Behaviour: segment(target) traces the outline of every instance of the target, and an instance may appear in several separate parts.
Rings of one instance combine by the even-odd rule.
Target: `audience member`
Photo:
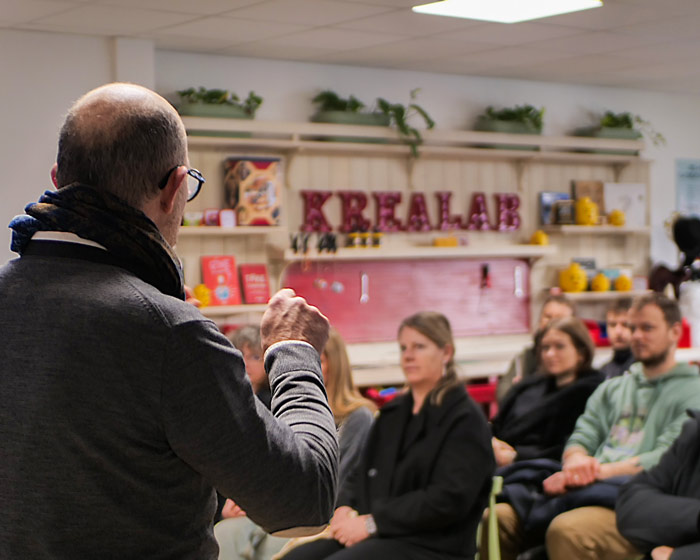
[[[553,319],[576,316],[575,304],[565,296],[560,294],[547,296],[542,307],[532,345],[524,349],[520,354],[513,358],[505,375],[500,378],[497,387],[497,399],[500,403],[513,385],[536,374],[539,366],[536,350],[537,342],[543,328]]]
[[[272,413],[257,405],[239,351],[193,306],[186,303],[180,263],[173,250],[187,201],[197,195],[204,178],[188,166],[187,139],[181,119],[169,103],[145,88],[129,84],[109,84],[85,94],[71,109],[60,132],[57,163],[51,172],[57,191],[49,191],[12,222],[12,248],[21,256],[0,268],[0,354],[0,435],[3,457],[0,463],[0,500],[6,513],[0,528],[0,558],[139,558],[216,559],[218,550],[211,526],[216,504],[214,487],[237,500],[254,520],[270,531],[315,532],[327,522],[334,508],[337,446],[333,421],[324,393],[319,356],[327,338],[328,324],[324,316],[288,289],[274,295],[262,320],[262,343],[274,401],[285,402]]]
[[[260,334],[260,330],[259,326],[251,325],[244,325],[230,332],[227,336],[234,346],[240,351],[243,356],[245,367],[253,389],[253,391],[260,401],[269,409],[271,408],[271,393],[269,383],[264,367],[263,355]]]
[[[383,407],[370,433],[356,481],[346,501],[340,502],[331,523],[332,539],[319,540],[292,550],[285,558],[289,560],[330,558],[371,560],[393,558],[419,559],[474,558],[476,530],[488,497],[494,464],[487,424],[482,412],[469,398],[455,371],[453,338],[448,320],[440,313],[422,312],[405,319],[398,330],[401,363],[409,390]]]
[[[621,560],[638,552],[617,530],[613,508],[619,485],[631,475],[654,466],[679,433],[688,408],[700,408],[700,378],[697,367],[675,362],[675,351],[681,332],[681,318],[678,305],[661,294],[654,293],[636,298],[629,313],[629,322],[632,333],[632,349],[639,362],[633,365],[629,375],[616,377],[601,384],[589,399],[563,454],[563,468],[541,482],[545,496],[533,494],[530,500],[512,499],[510,504],[498,504],[502,558],[511,559],[532,543],[533,533],[546,530],[546,549],[550,560],[590,559]]]
[[[584,410],[588,398],[603,379],[601,372],[591,368],[594,346],[587,328],[578,318],[570,317],[552,320],[543,328],[539,342],[538,351],[543,375],[529,377],[511,388],[492,423],[493,446],[497,464],[500,468],[524,459],[547,458],[558,460],[561,456],[567,439],[571,434],[577,419]]]
[[[353,384],[350,362],[345,344],[341,336],[335,329],[331,329],[328,340],[321,355],[321,366],[330,404],[338,432],[339,454],[339,487],[341,491],[336,500],[344,501],[347,497],[342,494],[342,489],[348,487],[348,481],[356,469],[376,410],[375,404],[364,398]],[[244,512],[231,500],[227,500],[223,515],[225,519],[216,525],[214,531],[220,546],[219,560],[247,559],[252,560],[270,560],[289,540],[270,536],[246,517]],[[234,332],[240,334],[234,339],[239,342],[245,337],[254,342],[254,332],[249,330],[241,332],[244,328]]]
[[[620,533],[641,551],[650,555],[653,560],[697,560],[700,556],[700,412],[689,411],[691,419],[686,422],[679,437],[662,457],[658,465],[638,475],[622,488],[616,504],[617,525]]]
[[[629,371],[630,366],[636,361],[631,349],[631,331],[628,324],[628,313],[632,303],[631,299],[626,298],[622,298],[613,303],[607,311],[606,316],[606,327],[607,337],[613,351],[613,355],[611,361],[602,366],[601,370],[607,379],[621,375]]]

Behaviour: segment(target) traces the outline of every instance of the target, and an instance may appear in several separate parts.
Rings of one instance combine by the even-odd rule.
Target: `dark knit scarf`
[[[130,206],[113,194],[80,184],[73,184],[54,191],[46,191],[36,203],[29,204],[25,209],[26,214],[15,217],[9,226],[13,231],[11,250],[21,255],[36,232],[41,231],[68,232],[98,243],[105,247],[118,264],[166,294],[184,299],[184,284],[179,260],[154,223],[142,212]]]

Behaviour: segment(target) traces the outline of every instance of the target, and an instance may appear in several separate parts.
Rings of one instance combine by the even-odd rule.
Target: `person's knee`
[[[581,534],[581,525],[577,521],[576,517],[568,512],[556,516],[551,522],[546,533],[546,544],[548,550],[554,550],[559,548],[564,545],[571,543],[578,540]]]

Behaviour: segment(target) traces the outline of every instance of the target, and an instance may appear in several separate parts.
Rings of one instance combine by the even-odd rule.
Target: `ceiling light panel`
[[[446,0],[422,5],[414,6],[413,11],[418,13],[505,23],[513,23],[548,17],[602,6],[602,0],[489,0],[485,2],[481,0]]]

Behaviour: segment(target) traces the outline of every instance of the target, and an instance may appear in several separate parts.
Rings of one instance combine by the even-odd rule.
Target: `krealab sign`
[[[410,194],[407,216],[404,222],[399,216],[397,207],[402,202],[402,193],[397,191],[371,192],[375,205],[374,224],[365,214],[368,202],[368,196],[364,191],[345,190],[334,193],[341,199],[341,222],[336,229],[343,233],[374,230],[384,232],[425,232],[433,230],[510,231],[518,230],[521,222],[519,214],[520,200],[518,195],[513,193],[498,193],[494,195],[496,212],[493,222],[489,217],[486,194],[477,191],[472,196],[468,215],[452,214],[450,204],[452,193],[448,191],[439,191],[434,193],[437,200],[438,213],[432,220],[428,212],[425,194],[416,192]],[[334,192],[322,190],[302,190],[300,193],[304,202],[303,221],[300,229],[304,232],[330,232],[334,229],[329,223],[324,213],[323,206]]]

